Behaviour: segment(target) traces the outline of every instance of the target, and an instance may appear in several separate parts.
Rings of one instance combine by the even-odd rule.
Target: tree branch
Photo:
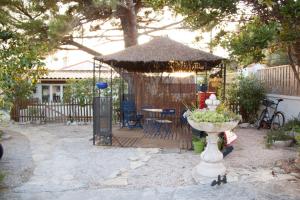
[[[96,51],[85,46],[80,44],[69,38],[65,40],[64,43],[65,44],[71,45],[76,47],[81,50],[86,52],[94,56],[102,56],[102,54]]]
[[[293,70],[294,75],[297,80],[298,84],[300,84],[300,76],[298,71],[297,71],[295,62],[293,58],[292,51],[292,45],[290,44],[289,43],[287,48],[288,54],[288,56],[292,70]]]
[[[59,50],[81,50],[78,48],[70,48],[58,47]]]

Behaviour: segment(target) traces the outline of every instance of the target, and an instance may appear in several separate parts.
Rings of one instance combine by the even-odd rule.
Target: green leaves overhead
[[[17,99],[23,99],[29,96],[39,77],[45,73],[45,70],[41,61],[43,58],[43,52],[47,51],[47,48],[40,43],[36,43],[26,39],[19,34],[8,31],[4,29],[0,29],[0,90],[2,94],[1,98],[6,102],[11,103]]]
[[[271,22],[267,24],[263,23],[258,19],[254,20],[254,21],[247,24],[241,28],[241,30],[236,33],[231,34],[226,37],[223,41],[223,46],[227,48],[230,52],[231,56],[245,65],[249,64],[253,62],[258,62],[262,60],[265,56],[263,50],[269,47],[272,42],[277,38],[278,34],[279,24],[276,22]]]
[[[71,31],[73,30],[74,26],[76,26],[75,22],[72,17],[64,15],[58,15],[56,18],[52,19],[49,23],[48,35],[50,39],[57,40],[61,39],[62,38]]]
[[[253,0],[183,0],[179,1],[173,0],[148,0],[153,7],[160,8],[166,5],[172,7],[174,11],[183,15],[187,24],[192,28],[196,29],[209,30],[216,28],[214,31],[219,31],[213,43],[215,45],[223,44],[230,51],[232,58],[236,59],[244,64],[261,61],[265,56],[265,50],[270,48],[286,46],[295,43],[295,41],[300,40],[300,1],[296,0],[275,1],[269,0],[251,1]],[[239,27],[237,32],[225,28],[232,23],[236,23]]]

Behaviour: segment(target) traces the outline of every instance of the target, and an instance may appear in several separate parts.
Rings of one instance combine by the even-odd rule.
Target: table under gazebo
[[[157,37],[147,43],[130,47],[120,52],[94,58],[94,79],[95,85],[103,64],[108,64],[118,73],[123,80],[120,85],[120,90],[121,126],[127,128],[135,128],[130,126],[128,121],[124,122],[126,119],[124,112],[125,107],[131,107],[141,116],[140,121],[140,127],[144,127],[143,137],[177,141],[181,148],[191,148],[191,131],[187,124],[182,119],[182,114],[185,109],[185,104],[189,104],[196,101],[196,87],[195,76],[197,73],[207,71],[217,67],[220,67],[220,73],[223,79],[223,91],[225,91],[226,73],[226,66],[222,58],[200,50],[194,49],[165,37]],[[104,132],[101,116],[98,112],[102,109],[94,109],[94,132],[93,136],[95,145],[95,140],[101,140],[100,144],[110,145],[114,143],[114,132],[112,128],[112,123],[106,123]],[[166,120],[171,121],[171,128],[160,134],[157,127],[147,129],[148,123],[147,119],[156,119],[155,124],[158,120]],[[172,115],[168,115],[161,119],[165,111],[171,111]],[[106,111],[111,117],[112,108],[107,110],[108,103],[106,105]],[[122,145],[120,141],[116,138],[118,144]],[[97,97],[97,92],[94,92],[95,98]],[[102,103],[98,100],[97,105]],[[137,145],[132,142],[132,146]],[[120,132],[119,129],[114,131]]]

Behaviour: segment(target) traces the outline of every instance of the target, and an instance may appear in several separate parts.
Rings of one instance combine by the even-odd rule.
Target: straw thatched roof
[[[135,72],[163,72],[186,71],[201,71],[205,70],[210,69],[221,63],[224,58],[219,57],[212,54],[200,50],[194,49],[177,42],[166,37],[158,37],[145,44],[133,46],[128,48],[124,50],[113,54],[97,57],[95,59],[113,66],[119,68],[124,69],[128,71]]]

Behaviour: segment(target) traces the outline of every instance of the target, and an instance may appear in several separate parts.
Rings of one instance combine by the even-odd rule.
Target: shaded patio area
[[[101,128],[101,122],[97,124],[101,117],[94,122],[99,130],[94,129],[94,140],[100,140],[96,143],[105,145],[109,144],[122,146],[143,147],[149,146],[163,148],[165,143],[169,146],[185,149],[191,149],[192,133],[191,129],[182,115],[187,110],[186,105],[194,105],[198,108],[197,91],[197,74],[209,71],[215,68],[219,68],[219,73],[223,78],[223,87],[225,87],[225,73],[226,67],[223,61],[225,59],[197,49],[194,49],[165,37],[158,37],[145,44],[134,46],[113,54],[97,57],[95,57],[94,75],[94,86],[97,82],[97,76],[100,77],[101,67],[105,64],[110,65],[122,78],[120,85],[119,99],[120,123],[123,128],[119,130],[112,127],[112,125],[107,123],[105,128]],[[143,128],[140,134],[134,133],[139,131],[126,130],[126,128],[132,129],[139,128]],[[96,90],[95,95],[101,98],[101,90]],[[108,114],[110,110],[106,110],[102,113]],[[103,109],[108,109],[106,105]],[[108,130],[110,125],[111,131]]]
[[[166,136],[164,135],[153,135],[145,134],[143,130],[141,129],[134,129],[120,128],[116,126],[114,126],[112,131],[113,135],[112,140],[112,146],[125,147],[149,148],[162,148],[179,149],[177,148],[184,149],[190,149],[192,148],[191,143],[191,135],[187,129],[185,133],[181,131],[176,131],[172,132],[172,134]]]

